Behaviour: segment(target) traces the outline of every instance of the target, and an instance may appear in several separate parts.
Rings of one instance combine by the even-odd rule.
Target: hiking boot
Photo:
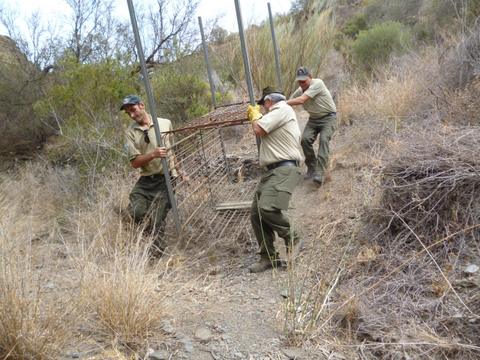
[[[278,259],[270,260],[269,258],[261,257],[261,259],[255,263],[248,267],[249,271],[252,273],[259,273],[267,270],[271,268],[275,268],[284,267],[286,266],[285,262],[277,258]]]
[[[315,173],[316,172],[312,169],[307,169],[307,171],[305,175],[304,174],[304,179],[307,180],[312,179]]]

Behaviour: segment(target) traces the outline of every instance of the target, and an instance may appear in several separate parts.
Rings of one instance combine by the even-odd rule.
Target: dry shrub
[[[77,238],[77,243],[81,244],[83,250],[90,259],[97,257],[101,258],[114,256],[118,251],[127,251],[131,241],[137,232],[141,234],[144,227],[142,224],[138,227],[133,224],[127,213],[128,195],[133,185],[134,178],[126,179],[122,175],[113,173],[111,176],[100,179],[97,183],[95,188],[90,191],[94,196],[84,198],[80,206],[73,207],[69,216],[69,227],[71,231]]]
[[[148,252],[138,242],[130,247],[130,254],[118,255],[114,259],[103,264],[84,262],[82,272],[81,294],[79,300],[87,321],[87,327],[97,340],[104,339],[116,346],[126,347],[133,350],[139,350],[154,334],[158,340],[159,322],[168,311],[162,301],[162,294],[168,293],[167,286],[161,287],[158,270],[149,266],[149,259]]]
[[[387,160],[387,164],[381,169],[383,194],[380,206],[379,219],[385,219],[385,227],[397,236],[411,238],[414,232],[428,242],[437,238],[479,223],[480,219],[480,161],[478,157],[480,146],[480,132],[478,128],[468,128],[461,130],[445,127],[438,129],[432,128],[425,132],[407,132],[399,149],[400,153]]]
[[[411,55],[396,59],[377,73],[375,78],[365,82],[355,81],[339,95],[338,105],[339,121],[344,124],[349,123],[357,119],[392,119],[396,121],[409,117],[416,116],[418,108],[429,104],[431,95],[428,89],[434,78],[438,75],[439,63],[439,49],[429,48],[421,56]]]
[[[367,203],[370,207],[363,214],[363,222],[353,219],[350,224],[342,220],[327,232],[328,227],[321,228],[319,235],[327,243],[332,236],[336,241],[335,254],[322,251],[322,266],[313,262],[300,269],[299,276],[291,278],[291,294],[286,307],[289,340],[297,344],[313,344],[330,354],[335,353],[348,358],[383,359],[420,358],[477,359],[480,351],[479,323],[480,301],[478,294],[480,274],[466,275],[464,271],[466,264],[480,264],[478,241],[480,234],[480,163],[476,154],[480,146],[480,133],[478,128],[454,128],[429,126],[427,131],[418,125],[413,129],[405,129],[383,153],[374,173],[367,180],[378,194]],[[355,241],[346,241],[348,232]]]
[[[159,321],[166,312],[162,297],[171,291],[167,285],[162,285],[162,279],[158,277],[162,270],[163,262],[152,263],[149,250],[153,240],[151,236],[143,233],[143,225],[137,226],[121,216],[127,204],[128,191],[133,184],[117,176],[103,179],[96,190],[96,197],[91,199],[76,211],[72,227],[76,228],[75,234],[77,238],[75,244],[80,250],[74,261],[81,276],[80,295],[78,299],[79,317],[85,319],[85,326],[95,341],[105,340],[114,347],[137,351],[154,335],[158,338]]]
[[[40,271],[36,270],[34,264],[36,254],[33,244],[46,236],[51,237],[56,228],[55,216],[61,212],[63,199],[61,198],[62,188],[59,183],[61,178],[51,174],[49,169],[39,164],[29,164],[16,175],[6,176],[1,180],[0,201],[0,357],[10,359],[48,359],[57,358],[59,350],[69,336],[64,326],[69,306],[65,306],[67,299],[59,300],[53,304],[49,300],[43,288],[44,279]]]
[[[367,224],[357,238],[365,245],[360,251],[339,291],[355,294],[343,302],[340,298],[325,322],[335,323],[335,315],[345,310],[351,302],[356,301],[360,310],[353,329],[356,340],[362,343],[361,352],[367,358],[395,359],[399,356],[416,357],[426,353],[431,358],[470,359],[478,358],[480,338],[478,330],[480,305],[478,294],[480,279],[478,275],[468,276],[462,272],[468,263],[478,264],[480,260],[478,241],[480,234],[480,163],[476,155],[480,146],[480,133],[478,128],[457,129],[434,127],[422,132],[417,128],[413,131],[406,131],[395,148],[384,157],[384,165],[378,168],[380,198],[376,208],[365,213]],[[364,257],[369,248],[369,257]]]
[[[451,89],[439,86],[439,87],[431,92],[435,97],[435,104],[439,119],[444,123],[448,125],[480,125],[480,104],[478,101],[480,94],[480,78],[476,78],[465,86],[464,88],[456,89]]]
[[[51,359],[56,357],[66,339],[66,334],[63,322],[66,313],[48,307],[42,294],[40,281],[37,276],[32,270],[28,261],[22,261],[17,257],[12,257],[10,252],[8,261],[0,261],[0,358],[5,359]],[[0,249],[0,256],[5,259],[4,249]]]

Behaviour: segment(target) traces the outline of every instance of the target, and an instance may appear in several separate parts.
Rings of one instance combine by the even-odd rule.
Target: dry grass
[[[115,346],[126,347],[131,350],[139,350],[154,334],[159,340],[159,322],[168,311],[164,305],[162,297],[168,290],[168,285],[162,284],[157,271],[150,266],[149,262],[148,249],[138,246],[132,246],[128,255],[118,255],[112,261],[105,264],[85,263],[82,272],[81,290],[79,299],[81,306],[87,318],[87,326],[90,332],[98,340],[103,338]]]
[[[23,359],[56,359],[72,346],[81,346],[81,341],[96,344],[97,350],[106,353],[117,352],[129,357],[137,351],[144,351],[149,338],[162,339],[158,323],[168,311],[164,297],[175,293],[174,273],[168,269],[173,260],[151,261],[149,251],[153,238],[143,234],[143,227],[126,222],[115,210],[125,206],[132,179],[125,181],[114,175],[87,193],[96,195],[82,198],[79,202],[71,201],[77,185],[73,181],[75,174],[69,171],[53,170],[40,163],[19,170],[17,174],[3,177],[0,201],[0,358]],[[65,255],[56,260],[57,252]]]
[[[382,157],[382,165],[377,168],[377,191],[382,195],[370,204],[376,211],[369,209],[364,215],[365,226],[356,237],[361,245],[346,271],[346,275],[338,289],[334,304],[318,326],[330,335],[345,336],[345,341],[362,344],[357,347],[366,358],[394,358],[401,352],[413,358],[421,353],[428,358],[475,359],[480,351],[477,327],[480,309],[477,292],[480,285],[477,276],[469,277],[461,272],[468,263],[478,263],[480,256],[477,242],[480,235],[479,165],[474,154],[479,147],[480,136],[477,128],[459,129],[430,127],[425,133],[415,127],[414,131],[404,131],[401,138]]]
[[[363,82],[354,82],[344,90],[339,98],[338,109],[341,123],[347,124],[359,119],[376,119],[391,120],[398,129],[402,119],[415,117],[420,109],[429,104],[431,97],[429,90],[439,73],[440,65],[439,66],[440,49],[431,48],[426,50],[421,56],[413,54],[397,60],[377,73],[376,78]]]
[[[67,299],[62,299],[56,304],[49,303],[47,293],[44,288],[46,279],[35,267],[36,255],[33,242],[52,237],[56,229],[55,216],[61,210],[62,192],[61,179],[49,174],[49,170],[39,165],[27,165],[17,176],[11,177],[6,176],[1,180],[0,205],[0,357],[11,359],[55,359],[61,347],[68,338],[63,321],[72,307],[66,305]]]
[[[154,334],[159,339],[159,322],[168,311],[163,301],[165,294],[174,293],[173,286],[165,282],[161,275],[164,271],[165,262],[152,261],[149,250],[154,239],[143,232],[143,225],[136,226],[118,214],[127,205],[127,195],[132,184],[116,177],[104,180],[97,190],[97,197],[77,212],[75,219],[76,237],[75,245],[81,250],[72,260],[81,275],[79,303],[79,308],[86,322],[85,326],[96,341],[102,340],[127,351],[136,351],[142,348]]]
[[[333,5],[331,1],[319,12],[313,9],[317,6],[317,1],[313,1],[308,15],[302,22],[302,27],[294,18],[277,18],[275,22],[275,31],[278,44],[283,90],[287,95],[291,94],[297,85],[295,81],[295,71],[300,65],[308,66],[316,77],[326,73],[324,64],[328,61],[327,56],[333,45],[335,33],[335,24],[332,12]],[[269,23],[267,20],[261,27],[250,27],[246,34],[253,81],[258,91],[267,86],[276,86],[275,63]],[[241,62],[242,56],[239,41],[223,45],[214,51],[215,60],[243,90],[245,95],[247,89],[244,83],[244,68]]]

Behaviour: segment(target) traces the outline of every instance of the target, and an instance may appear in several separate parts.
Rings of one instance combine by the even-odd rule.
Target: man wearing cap
[[[307,172],[304,178],[311,179],[318,184],[322,185],[325,179],[325,172],[328,166],[329,154],[329,143],[336,128],[336,107],[331,94],[321,79],[312,78],[310,71],[305,67],[300,67],[296,73],[296,77],[299,87],[287,102],[288,105],[303,105],[304,109],[309,113],[309,118],[302,135],[301,145],[305,156],[305,162],[307,166]],[[319,134],[319,147],[317,156],[315,156],[313,144]]]
[[[299,243],[299,238],[296,232],[291,226],[289,218],[285,213],[288,207],[292,193],[301,178],[299,162],[303,160],[300,143],[301,134],[293,108],[287,104],[285,96],[279,91],[266,87],[262,93],[262,97],[258,102],[268,113],[262,116],[259,110],[259,106],[249,106],[247,115],[252,124],[253,131],[261,140],[259,151],[259,164],[268,171],[262,176],[256,189],[251,210],[251,222],[260,250],[260,260],[248,268],[252,273],[260,272],[282,264],[274,246],[275,234],[284,239],[287,249],[290,253],[293,246]]]
[[[167,213],[171,206],[168,195],[161,159],[166,157],[172,179],[177,177],[174,155],[168,148],[173,144],[172,136],[162,133],[173,130],[170,119],[157,118],[164,145],[163,147],[157,146],[155,131],[151,115],[146,112],[145,105],[137,95],[128,95],[123,99],[121,108],[134,122],[126,131],[126,147],[130,163],[133,168],[140,168],[140,177],[130,193],[128,210],[135,222],[140,222],[149,217],[148,227],[157,237],[154,244],[153,252],[158,255],[162,254],[164,247],[161,237]]]

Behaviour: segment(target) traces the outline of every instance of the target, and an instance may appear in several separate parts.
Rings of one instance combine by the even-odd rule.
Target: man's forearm
[[[266,131],[255,122],[252,123],[252,128],[256,136],[263,137],[263,136],[267,135]]]
[[[155,156],[153,152],[150,152],[150,153],[138,155],[131,161],[131,165],[133,168],[137,168],[142,167],[147,164],[154,159],[155,159]]]
[[[287,104],[291,106],[298,105],[303,105],[306,101],[310,99],[310,97],[305,94],[300,95],[302,96],[295,97],[291,99],[287,100]]]

